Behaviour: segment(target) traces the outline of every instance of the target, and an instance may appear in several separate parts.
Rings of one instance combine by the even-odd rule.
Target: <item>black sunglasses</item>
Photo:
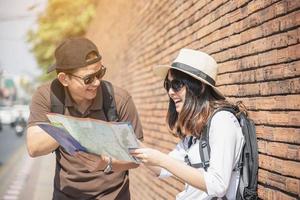
[[[72,74],[68,74],[71,76],[79,78],[82,80],[83,80],[84,84],[87,85],[88,85],[94,82],[95,78],[100,79],[105,75],[106,69],[103,65],[100,70],[92,74],[88,75],[84,77],[82,77]]]
[[[164,84],[164,88],[168,91],[167,92],[171,89],[169,88],[172,88],[174,92],[177,92],[181,90],[184,85],[184,84],[181,80],[173,79],[174,80],[169,81],[171,80],[165,80]]]

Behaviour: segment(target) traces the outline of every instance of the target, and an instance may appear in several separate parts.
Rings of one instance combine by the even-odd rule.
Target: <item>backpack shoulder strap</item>
[[[103,105],[103,109],[108,121],[118,121],[119,119],[117,112],[116,105],[114,97],[114,93],[112,84],[110,82],[102,80],[101,83],[101,87],[103,94],[103,100],[104,98]],[[60,83],[58,79],[56,79],[52,81],[50,88],[50,93],[51,109],[50,107],[51,112],[55,113],[64,114],[65,108],[64,104],[65,98],[65,93],[63,85]]]
[[[187,154],[186,154],[184,158],[185,163],[186,163],[190,166],[194,167],[195,168],[203,168],[205,167],[203,163],[202,162],[200,163],[195,163],[193,164],[191,163],[189,158]],[[188,149],[192,146],[193,142],[193,136],[191,136],[188,142]]]
[[[207,123],[202,132],[201,135],[199,143],[199,152],[201,160],[202,163],[192,164],[192,166],[196,168],[200,168],[203,167],[206,172],[210,164],[210,155],[209,136],[209,132],[211,124],[211,121],[214,115],[219,112],[222,111],[226,111],[236,114],[236,111],[232,108],[228,107],[224,107],[224,108],[217,109],[210,117],[207,122]]]
[[[103,106],[104,112],[106,116],[108,121],[119,121],[119,119],[117,111],[116,104],[114,96],[114,92],[112,84],[110,82],[103,80],[101,80],[101,87],[103,95]]]
[[[209,132],[211,119],[210,117],[207,124],[202,132],[199,143],[199,152],[201,160],[201,164],[202,164],[205,171],[207,171],[208,166],[209,168],[210,154],[209,137]]]
[[[65,107],[64,105],[65,95],[64,86],[60,83],[58,79],[54,79],[51,83],[50,90],[50,100],[51,104],[50,109],[51,112],[60,114],[64,114]]]

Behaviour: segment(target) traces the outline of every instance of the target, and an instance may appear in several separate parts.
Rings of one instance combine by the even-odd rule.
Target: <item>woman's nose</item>
[[[170,87],[170,89],[168,91],[169,96],[173,96],[175,93],[172,87]]]

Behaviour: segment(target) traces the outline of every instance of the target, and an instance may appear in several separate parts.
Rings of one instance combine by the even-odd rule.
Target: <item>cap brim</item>
[[[49,66],[47,72],[48,73],[49,73],[55,70],[56,68],[56,64],[52,64],[54,65]]]
[[[173,68],[191,76],[192,77],[206,84],[211,86],[216,92],[217,93],[221,96],[225,98],[225,97],[216,87],[200,77],[197,76],[187,71],[178,69],[179,68],[175,68],[169,65],[159,65],[154,67],[153,66],[153,71],[155,75],[163,79],[163,81],[166,77],[168,73],[169,69]]]

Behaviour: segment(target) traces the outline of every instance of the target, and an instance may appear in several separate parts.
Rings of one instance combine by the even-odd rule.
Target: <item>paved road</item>
[[[3,128],[1,132],[0,130],[0,163],[3,165],[10,157],[20,146],[24,144],[25,140],[24,137],[25,139],[24,135],[20,137],[16,135],[13,129],[8,125],[3,125]]]
[[[0,158],[3,162],[3,164],[0,168],[0,200],[51,200],[53,188],[53,181],[55,166],[55,158],[53,154],[37,158],[29,158],[24,141],[24,135],[21,139],[16,136],[6,127],[0,134],[0,145],[2,146],[0,149]]]

